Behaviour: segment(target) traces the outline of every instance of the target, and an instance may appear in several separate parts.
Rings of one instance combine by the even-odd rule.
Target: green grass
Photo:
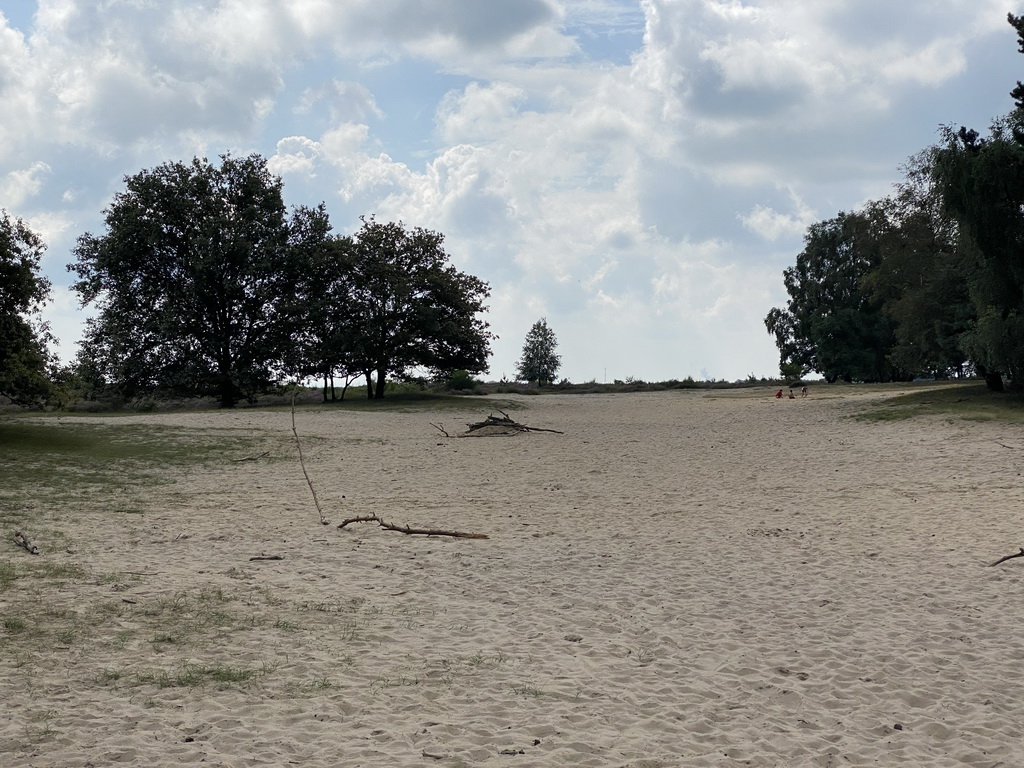
[[[73,417],[30,417],[0,416],[0,466],[11,467],[0,482],[0,527],[31,527],[41,546],[48,537],[34,524],[41,508],[58,513],[70,508],[128,515],[143,515],[145,511],[132,496],[135,488],[173,481],[174,473],[166,470],[229,461],[253,451],[261,437],[237,429],[196,429],[148,424],[127,424],[116,417],[84,420]]]
[[[970,420],[995,420],[1014,424],[1024,423],[1024,394],[1007,392],[999,393],[989,391],[983,383],[939,385],[877,401],[869,409],[858,415],[859,419],[871,421],[887,421],[900,420],[921,416],[940,416]]]
[[[430,410],[478,410],[490,413],[498,410],[509,411],[523,408],[522,403],[506,398],[456,395],[423,391],[388,394],[382,399],[367,400],[365,396],[353,398],[348,393],[343,401],[301,405],[296,405],[297,413],[305,410],[326,408],[362,411],[379,411],[416,412]]]

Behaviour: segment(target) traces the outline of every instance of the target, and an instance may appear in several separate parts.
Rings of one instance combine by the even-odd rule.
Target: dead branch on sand
[[[270,451],[266,451],[258,455],[253,456],[249,456],[237,459],[231,460],[236,463],[240,462],[253,461],[269,456]]]
[[[20,531],[16,530],[14,533],[14,539],[15,543],[27,550],[29,553],[37,555],[40,554],[39,548],[29,539],[27,535]]]
[[[516,422],[504,412],[499,410],[500,418],[491,414],[482,422],[467,424],[468,431],[458,437],[469,437],[492,436],[510,435],[522,432],[546,432],[558,434],[565,434],[557,430],[532,427]]]
[[[412,535],[443,536],[477,539],[488,539],[488,535],[435,529],[420,529],[388,523],[376,515],[360,516],[347,519],[337,526],[340,530],[351,523],[375,521],[384,529]],[[295,417],[295,401],[293,396],[291,409],[292,423],[292,430],[297,447],[301,468],[319,514],[321,524],[326,525],[330,522],[323,513],[318,497],[305,466],[300,439],[297,431]],[[251,560],[274,559],[284,559],[277,556],[272,557],[258,557],[250,558]]]
[[[991,563],[989,567],[995,566],[1013,558],[1024,557],[1024,548],[1020,548],[1020,552],[1006,556],[1005,556],[996,561]]]
[[[482,534],[434,529],[421,529],[395,525],[385,521],[377,515],[359,516],[347,519],[337,526],[339,529],[356,522],[377,522],[381,528],[410,535],[445,536],[460,538],[481,539],[490,539],[486,534]]]
[[[298,451],[300,465],[308,486],[310,490],[319,515],[321,524],[326,525],[330,523],[324,514],[314,487],[305,466],[301,444],[296,428],[295,415],[295,399],[293,395],[291,407],[292,430]]]

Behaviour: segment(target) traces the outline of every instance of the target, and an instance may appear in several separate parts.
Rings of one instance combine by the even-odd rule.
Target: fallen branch
[[[491,436],[498,434],[508,434],[518,432],[546,432],[558,434],[565,434],[557,430],[532,427],[516,422],[504,412],[499,410],[501,417],[490,415],[482,422],[467,424],[468,431],[458,437]]]
[[[319,515],[321,524],[326,525],[330,522],[323,512],[316,492],[305,466],[301,444],[297,431],[295,417],[295,399],[293,395],[291,407],[292,430],[298,451],[299,458],[302,471],[312,495],[313,499]]]
[[[385,521],[377,515],[366,515],[347,519],[337,526],[339,529],[356,522],[377,522],[380,527],[389,530],[411,535],[442,536],[475,539],[489,539],[489,535],[436,529],[421,529],[395,525]]]
[[[269,556],[258,556],[250,557],[248,561],[276,561],[285,559],[280,555],[273,555]]]
[[[27,535],[20,531],[14,531],[14,539],[15,543],[27,550],[29,553],[37,555],[40,554],[39,548],[29,539]]]
[[[435,424],[431,422],[427,422],[436,429],[440,431],[445,437],[451,437],[451,435],[444,429],[442,424]]]
[[[996,561],[991,563],[989,567],[995,566],[1013,558],[1024,557],[1024,548],[1020,548],[1019,552],[1011,555],[1005,556]]]

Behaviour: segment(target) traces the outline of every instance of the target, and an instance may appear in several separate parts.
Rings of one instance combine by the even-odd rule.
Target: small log
[[[27,550],[30,553],[36,555],[40,554],[39,548],[29,539],[27,535],[20,531],[16,530],[14,533],[14,539],[15,543]]]
[[[996,561],[991,563],[989,567],[993,567],[1013,558],[1024,557],[1024,548],[1020,548],[1020,551],[1017,553],[1005,556]]]
[[[248,559],[251,561],[277,561],[285,559],[280,555],[273,555],[269,556],[255,556]]]
[[[337,526],[339,529],[356,522],[377,522],[381,528],[410,535],[443,536],[474,539],[489,539],[489,535],[437,529],[425,529],[394,525],[385,521],[380,516],[375,515],[359,516],[347,519]]]

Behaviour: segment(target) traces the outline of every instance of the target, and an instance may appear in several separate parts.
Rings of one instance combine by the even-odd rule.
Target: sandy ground
[[[50,524],[66,532],[69,551],[40,556],[84,570],[45,600],[49,610],[78,619],[80,630],[35,645],[0,643],[0,763],[4,766],[597,766],[1024,766],[1024,558],[986,567],[1024,544],[1024,427],[927,419],[877,423],[849,418],[865,402],[856,394],[777,401],[766,394],[678,392],[521,398],[518,422],[564,431],[482,439],[445,439],[429,422],[455,430],[487,413],[299,411],[307,466],[332,525],[322,526],[294,454],[183,471],[174,481],[137,492],[140,515],[56,512]],[[293,450],[287,411],[130,416],[127,420],[250,429],[281,455]],[[395,523],[486,533],[489,540],[411,537],[363,523],[337,530],[344,517],[374,512]],[[25,610],[16,590],[0,593],[0,615]],[[8,563],[32,557],[10,545],[0,555]]]

